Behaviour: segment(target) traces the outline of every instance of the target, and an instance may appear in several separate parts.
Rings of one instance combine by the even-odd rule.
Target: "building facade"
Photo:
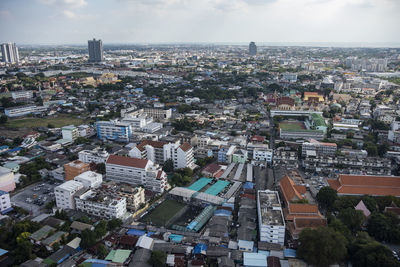
[[[6,168],[0,166],[0,190],[8,192],[10,192],[14,190],[16,188],[14,178],[14,174],[10,169]]]
[[[58,208],[65,209],[75,209],[75,203],[74,196],[79,190],[84,188],[83,184],[79,182],[71,180],[64,183],[56,187],[55,187],[54,191],[56,200],[56,204]]]
[[[78,160],[74,160],[76,161],[73,161],[64,165],[65,179],[67,181],[72,180],[77,176],[85,172],[90,170],[90,165],[86,163],[82,162]]]
[[[98,121],[100,122],[96,122],[96,127],[98,139],[105,140],[110,139],[108,140],[121,141],[128,142],[132,134],[132,129],[130,123],[117,121]]]
[[[74,141],[80,136],[79,133],[78,128],[72,125],[68,125],[70,126],[66,126],[62,127],[62,135],[63,139],[69,140],[70,141]]]
[[[2,62],[9,63],[18,63],[19,61],[19,54],[18,49],[15,43],[3,43],[2,45],[1,43],[2,61]]]
[[[108,151],[97,149],[95,150],[83,150],[78,153],[79,160],[85,163],[94,163],[98,164],[101,163],[105,163],[109,155]]]
[[[11,203],[9,193],[5,191],[0,190],[0,213],[2,214],[6,213],[6,212],[11,210]]]
[[[103,61],[103,49],[102,40],[98,40],[94,39],[92,40],[88,40],[89,61],[90,62],[99,62]]]
[[[257,47],[255,43],[256,42],[250,42],[249,47],[249,55],[254,56],[257,54]]]
[[[85,188],[97,188],[101,186],[103,180],[103,176],[100,174],[92,171],[89,171],[82,173],[75,177],[74,180],[83,184]]]

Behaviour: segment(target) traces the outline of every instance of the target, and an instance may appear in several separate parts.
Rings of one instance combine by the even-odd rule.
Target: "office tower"
[[[250,42],[249,47],[249,53],[251,56],[255,56],[257,53],[257,47],[255,43],[256,42]]]
[[[1,43],[2,60],[3,62],[10,63],[18,63],[19,61],[19,59],[18,48],[17,48],[15,43],[3,43],[2,45]]]
[[[99,62],[103,61],[103,49],[102,42],[103,41],[94,39],[88,41],[89,58],[89,62]]]

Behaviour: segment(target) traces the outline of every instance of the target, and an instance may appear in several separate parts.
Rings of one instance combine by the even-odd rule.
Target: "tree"
[[[104,175],[105,173],[106,175],[106,172],[105,163],[100,163],[96,164],[96,168],[95,166],[96,172],[97,172]]]
[[[356,210],[353,208],[347,208],[345,209],[340,211],[338,217],[353,233],[355,233],[361,229],[362,224],[365,220],[365,216],[363,215],[362,211]]]
[[[340,233],[335,231],[331,228],[327,227],[319,227],[315,229],[306,228],[300,233],[299,242],[299,247],[297,251],[297,255],[305,260],[308,264],[312,265],[321,266],[328,266],[332,264],[336,263],[342,260],[346,257],[347,251],[346,247],[347,241],[345,237]]]
[[[56,243],[54,243],[52,247],[53,251],[58,251],[60,249],[60,245],[57,241]]]
[[[163,166],[163,170],[168,173],[170,173],[174,171],[174,163],[172,159],[168,159],[164,162]]]
[[[86,229],[81,232],[81,247],[84,249],[91,247],[96,244],[96,236],[95,232],[88,229]]]
[[[154,250],[156,251],[152,251],[150,258],[148,261],[148,263],[154,267],[165,266],[166,261],[167,257],[166,253],[162,251],[160,251]]]
[[[108,221],[108,230],[112,230],[111,231],[115,229],[116,228],[121,227],[123,223],[121,219],[115,218],[114,218]]]
[[[97,247],[97,253],[101,258],[105,258],[107,256],[108,252],[108,251],[104,244],[99,244]]]
[[[400,266],[399,262],[394,258],[392,252],[388,248],[377,242],[370,237],[364,232],[360,232],[362,233],[358,233],[357,238],[350,244],[349,249],[350,258],[351,262],[354,267],[368,267],[381,266],[385,267]]]
[[[103,220],[101,220],[96,226],[94,232],[95,230],[96,237],[99,238],[103,237],[107,233],[108,225],[107,221]]]
[[[321,188],[319,192],[317,193],[316,198],[320,206],[324,209],[329,211],[332,210],[334,203],[337,199],[337,191],[328,186]]]
[[[8,119],[9,118],[5,115],[1,115],[0,118],[0,124],[4,124],[7,123]]]

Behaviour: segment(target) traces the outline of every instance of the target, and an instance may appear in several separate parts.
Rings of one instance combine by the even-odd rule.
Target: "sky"
[[[103,40],[103,44],[113,43],[247,43],[252,40],[257,43],[284,42],[315,42],[400,43],[400,0],[0,0],[0,42],[15,42],[19,44],[85,44],[88,39],[98,38]]]

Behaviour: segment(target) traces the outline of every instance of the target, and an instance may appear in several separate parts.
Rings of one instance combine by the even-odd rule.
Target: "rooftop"
[[[258,200],[260,208],[262,223],[262,224],[267,225],[284,225],[284,221],[283,216],[281,205],[279,198],[278,191],[273,191],[268,190],[264,191],[258,191]]]
[[[143,169],[146,168],[147,164],[148,164],[148,160],[144,159],[132,158],[123,156],[111,155],[110,155],[106,163],[108,164],[112,164],[125,166],[130,167]]]

